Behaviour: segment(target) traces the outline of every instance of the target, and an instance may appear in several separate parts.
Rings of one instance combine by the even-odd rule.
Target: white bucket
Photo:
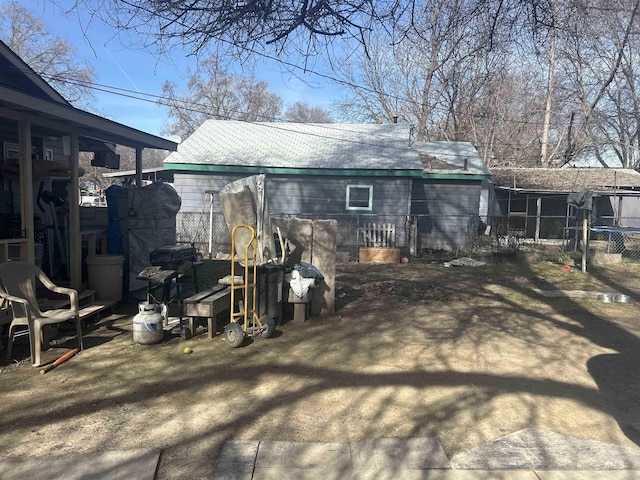
[[[163,338],[163,317],[159,310],[158,306],[154,304],[142,301],[139,305],[139,313],[134,316],[132,328],[133,332],[133,338],[136,343],[143,344],[153,344],[161,342]]]
[[[87,255],[86,260],[88,275],[88,284],[90,289],[96,291],[96,300],[101,301],[118,301],[122,300],[123,281],[123,272],[125,256],[116,254],[104,254],[102,255]]]

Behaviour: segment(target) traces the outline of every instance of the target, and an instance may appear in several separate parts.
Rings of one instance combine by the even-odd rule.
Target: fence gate
[[[392,223],[369,223],[358,229],[358,231],[363,237],[363,245],[366,247],[374,247],[378,248],[383,247],[396,247],[396,226]]]

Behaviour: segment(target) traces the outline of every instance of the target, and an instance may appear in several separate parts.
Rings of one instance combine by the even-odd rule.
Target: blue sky
[[[132,43],[136,43],[137,38],[130,38],[128,33],[121,34],[95,20],[91,21],[80,11],[65,16],[63,9],[70,9],[75,0],[18,0],[18,2],[44,21],[52,34],[66,38],[75,46],[80,58],[88,60],[97,71],[97,84],[154,95],[161,95],[164,80],[173,80],[181,90],[188,80],[189,72],[196,69],[196,59],[182,51],[175,50],[160,59],[144,49],[127,47]],[[271,91],[282,97],[286,106],[299,100],[314,106],[330,107],[331,101],[339,96],[336,89],[325,79],[311,74],[305,77],[305,82],[287,73],[276,61],[262,59],[256,69],[258,79],[269,83]],[[160,136],[166,111],[152,102],[146,102],[95,90],[97,113],[124,124]],[[237,73],[241,73],[241,65],[236,65]]]

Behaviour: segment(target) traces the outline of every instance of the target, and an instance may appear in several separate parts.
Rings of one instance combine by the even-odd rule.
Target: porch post
[[[77,134],[72,133],[70,137],[70,143],[71,145],[69,161],[70,175],[70,180],[68,197],[69,201],[69,253],[68,251],[69,264],[70,286],[77,290],[81,290],[82,278],[82,270],[81,266],[82,258],[82,247],[80,231],[79,184],[79,143]]]
[[[139,188],[143,187],[142,186],[142,147],[137,146],[139,147],[136,147],[136,160],[135,158],[136,166],[136,186]]]
[[[535,237],[534,239],[536,243],[538,243],[540,239],[540,235],[541,215],[541,203],[542,197],[538,195],[536,202],[536,222]]]
[[[34,230],[34,221],[33,166],[31,152],[32,147],[31,130],[31,123],[27,120],[19,121],[19,129],[18,127],[20,155],[19,161],[21,222],[21,228],[24,233],[26,240],[26,252],[25,245],[21,243],[21,258],[32,264],[35,264]]]

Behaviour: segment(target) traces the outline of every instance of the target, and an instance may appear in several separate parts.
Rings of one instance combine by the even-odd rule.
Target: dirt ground
[[[525,428],[533,428],[624,445],[640,445],[640,322],[639,307],[640,268],[635,264],[593,268],[587,273],[562,270],[563,263],[542,261],[533,265],[494,265],[444,268],[440,262],[399,265],[340,264],[337,268],[336,313],[300,324],[284,321],[274,338],[251,341],[239,349],[228,348],[219,336],[212,340],[201,334],[186,342],[173,335],[159,345],[143,346],[132,342],[131,321],[137,305],[122,305],[117,313],[91,325],[85,336],[85,352],[44,376],[29,364],[25,347],[17,347],[24,360],[0,367],[0,456],[31,456],[138,448],[162,448],[158,479],[210,478],[224,440],[344,441],[390,437],[438,437],[449,456]],[[631,304],[603,303],[595,299],[543,297],[533,288],[613,292],[632,296]],[[44,353],[44,361],[51,361],[75,345],[73,338]],[[182,353],[187,344],[194,353]]]

